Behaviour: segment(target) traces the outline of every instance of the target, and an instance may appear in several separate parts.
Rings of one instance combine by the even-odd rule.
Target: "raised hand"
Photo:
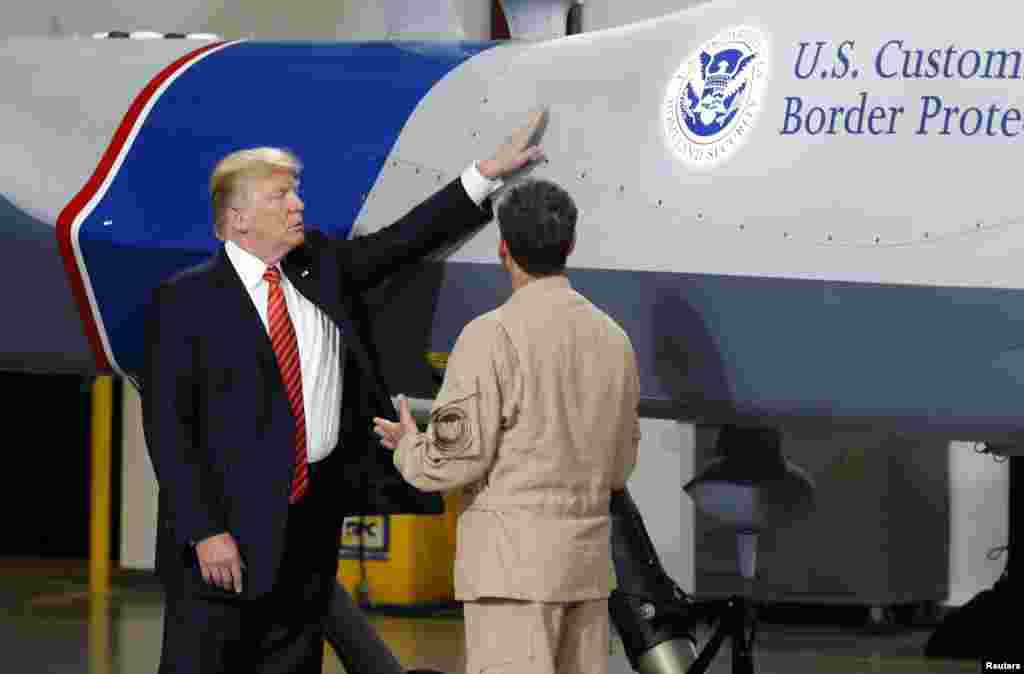
[[[547,124],[548,116],[548,111],[545,106],[531,113],[528,123],[518,129],[501,145],[497,149],[492,157],[486,160],[479,162],[478,167],[482,175],[489,179],[503,178],[523,168],[529,164],[542,160],[544,156],[543,152],[537,142]]]
[[[374,431],[381,439],[381,444],[391,450],[395,450],[406,433],[417,434],[419,429],[409,409],[407,400],[403,394],[399,401],[399,408],[400,422],[394,422],[378,417],[374,417]]]

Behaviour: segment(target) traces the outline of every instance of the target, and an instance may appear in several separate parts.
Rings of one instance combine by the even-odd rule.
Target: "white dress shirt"
[[[315,304],[300,293],[277,264],[280,274],[280,285],[284,295],[288,313],[295,330],[300,361],[307,440],[308,462],[314,463],[324,458],[338,446],[344,361],[344,341],[339,329]],[[269,285],[262,277],[268,265],[230,240],[225,243],[226,254],[249,294],[269,335],[268,312]],[[461,175],[462,184],[468,195],[478,206],[489,196],[502,186],[502,180],[489,180],[472,164]]]
[[[344,359],[343,355],[344,345],[339,329],[313,302],[303,296],[282,272],[280,278],[280,286],[283,292],[288,313],[294,327],[299,354],[307,439],[308,462],[313,463],[325,457],[338,444]],[[263,278],[267,264],[229,240],[225,245],[227,255],[247,290],[268,333],[268,307],[269,285]]]

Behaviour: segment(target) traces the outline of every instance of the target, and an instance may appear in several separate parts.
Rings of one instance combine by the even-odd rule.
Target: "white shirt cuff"
[[[476,162],[472,162],[464,171],[461,175],[462,184],[468,195],[477,206],[481,205],[483,201],[503,186],[504,181],[500,179],[491,180],[483,176],[477,167]]]

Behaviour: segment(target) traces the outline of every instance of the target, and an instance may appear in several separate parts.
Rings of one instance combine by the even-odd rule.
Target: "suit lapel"
[[[323,261],[318,253],[323,248],[314,244],[313,236],[307,236],[307,242],[289,253],[282,262],[282,268],[289,279],[301,293],[329,317],[341,331],[345,348],[351,350],[364,374],[366,379],[373,387],[381,401],[390,402],[390,398],[382,388],[381,383],[375,375],[368,352],[346,307],[341,280],[336,267]]]
[[[330,292],[333,286],[332,279],[321,278],[321,274],[330,271],[322,266],[316,254],[308,244],[304,244],[289,253],[281,262],[282,270],[289,280],[304,297],[330,315],[328,308],[333,304]]]
[[[226,254],[222,245],[214,261],[212,272],[215,284],[224,295],[226,311],[221,320],[230,320],[235,319],[239,326],[240,343],[251,343],[256,345],[258,357],[261,363],[277,374],[278,369],[270,338],[248,291],[245,287]]]

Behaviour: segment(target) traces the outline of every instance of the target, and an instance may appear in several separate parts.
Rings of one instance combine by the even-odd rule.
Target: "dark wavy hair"
[[[546,276],[564,272],[567,257],[575,239],[575,230],[577,219],[577,209],[570,195],[555,183],[540,179],[527,179],[509,189],[498,206],[497,217],[502,238],[507,244],[511,256],[524,271],[532,276]]]

